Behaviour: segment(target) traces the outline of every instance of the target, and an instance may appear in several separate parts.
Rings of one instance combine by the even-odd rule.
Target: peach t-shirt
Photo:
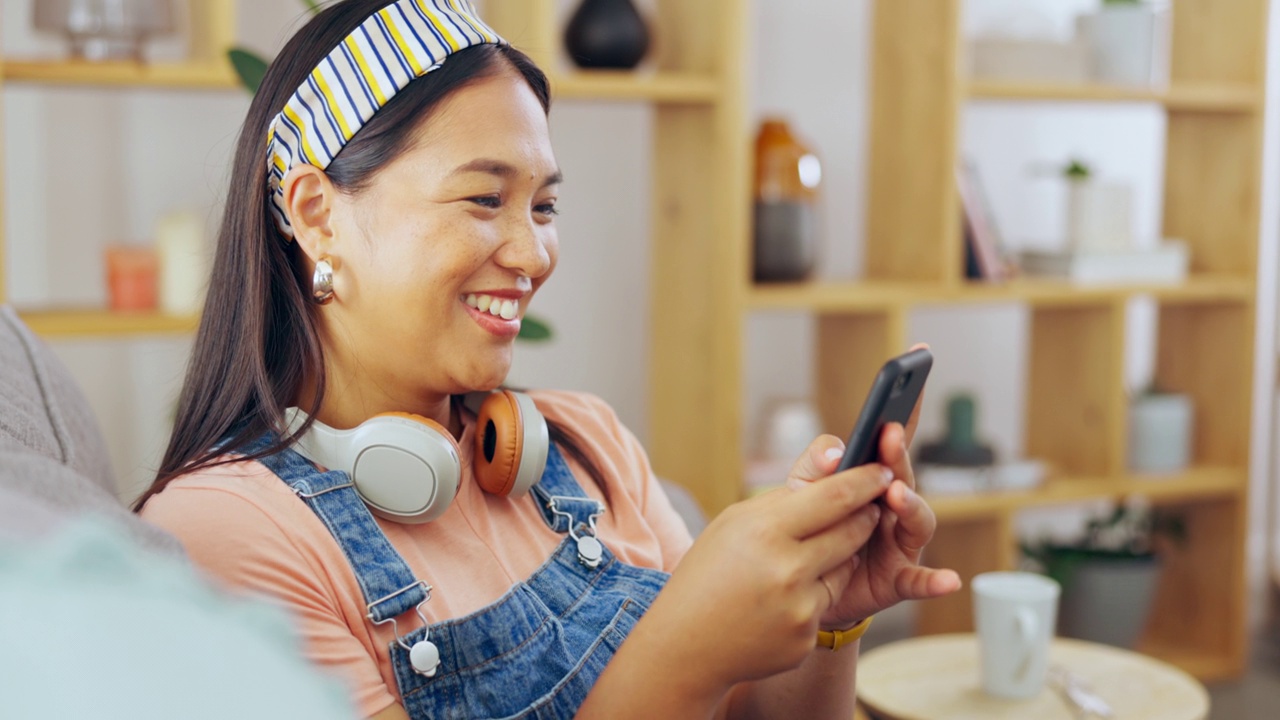
[[[142,516],[179,537],[194,562],[231,586],[266,595],[282,603],[294,615],[310,658],[345,679],[360,710],[370,717],[399,699],[388,651],[393,635],[389,625],[375,628],[365,617],[365,602],[347,559],[320,519],[280,480],[256,460],[197,471],[176,480],[146,504]],[[564,537],[551,531],[530,496],[514,501],[483,493],[471,474],[473,419],[467,414],[461,443],[464,481],[454,502],[439,519],[424,525],[377,521],[417,577],[435,588],[423,610],[430,623],[460,617],[492,603],[542,565]],[[544,415],[570,428],[602,473],[609,488],[609,507],[598,523],[598,537],[623,563],[670,572],[691,544],[690,535],[653,476],[643,449],[603,400],[585,394],[543,391],[531,393]],[[604,497],[585,470],[565,454],[575,478],[591,497]],[[418,620],[410,611],[411,623],[401,630],[416,629]]]

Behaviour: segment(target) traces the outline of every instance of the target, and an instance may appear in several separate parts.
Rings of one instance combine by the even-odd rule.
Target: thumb
[[[844,450],[844,443],[838,438],[831,435],[821,435],[812,443],[795,463],[788,475],[786,485],[792,489],[797,489],[809,483],[831,475],[837,466]]]

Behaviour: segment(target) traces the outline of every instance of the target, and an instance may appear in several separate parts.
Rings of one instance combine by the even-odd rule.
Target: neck
[[[463,429],[461,415],[456,410],[449,394],[428,393],[407,391],[380,383],[369,377],[367,372],[347,372],[326,360],[326,380],[323,404],[312,414],[316,419],[333,428],[346,429],[354,428],[377,414],[391,412],[407,412],[433,420],[445,428],[456,438],[460,438]],[[293,403],[298,407],[308,412],[315,408],[315,375],[307,375]]]

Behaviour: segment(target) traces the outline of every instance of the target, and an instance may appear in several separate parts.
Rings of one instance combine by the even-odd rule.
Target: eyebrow
[[[467,173],[484,173],[506,179],[519,175],[520,171],[515,167],[500,160],[479,158],[464,164],[456,168],[450,173],[450,177]],[[544,178],[541,188],[563,183],[563,173],[558,170]]]

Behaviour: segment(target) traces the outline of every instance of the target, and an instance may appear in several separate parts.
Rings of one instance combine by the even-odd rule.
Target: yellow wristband
[[[864,620],[845,630],[824,631],[818,630],[816,647],[823,647],[835,651],[842,647],[858,641],[863,635],[872,622],[873,616],[868,616]]]

